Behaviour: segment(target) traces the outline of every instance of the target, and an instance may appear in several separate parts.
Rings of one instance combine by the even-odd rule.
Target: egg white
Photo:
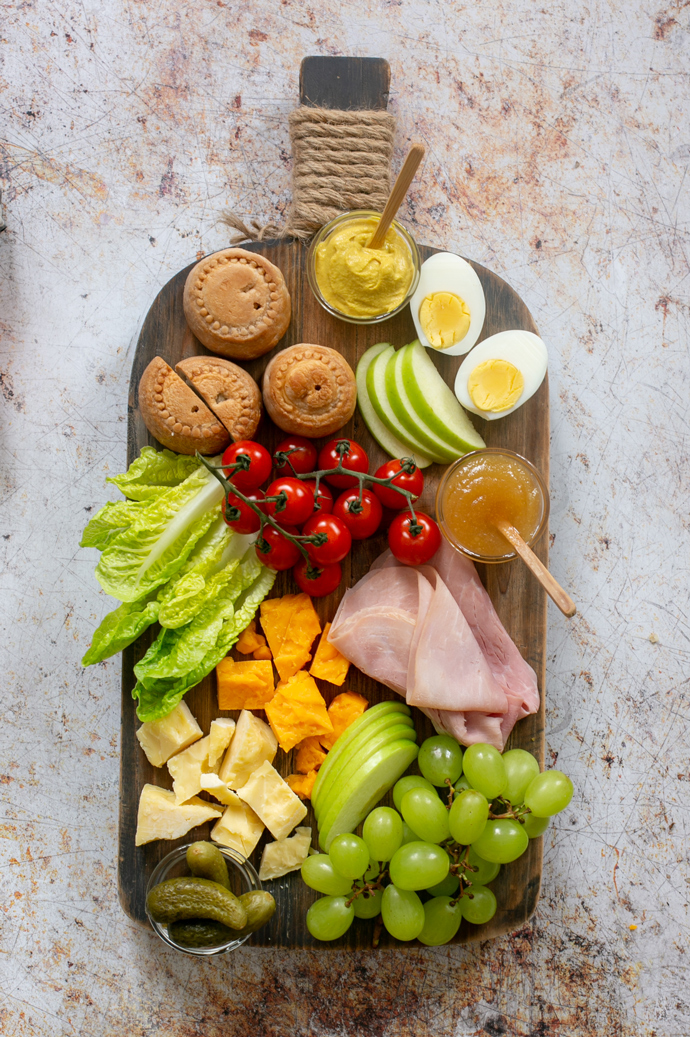
[[[512,330],[498,333],[488,338],[475,347],[462,363],[457,374],[454,388],[456,396],[465,409],[488,420],[503,418],[517,409],[532,397],[543,382],[547,370],[548,356],[546,347],[541,338],[534,334],[523,330]],[[502,411],[494,412],[480,410],[475,405],[467,388],[469,376],[476,367],[486,361],[495,359],[505,361],[514,365],[522,374],[524,381],[524,391],[515,405]]]
[[[484,293],[479,277],[469,263],[456,254],[443,252],[432,256],[421,265],[419,282],[410,300],[410,307],[417,334],[422,345],[442,355],[461,355],[469,351],[475,344],[481,333],[485,318],[486,306]],[[420,307],[425,297],[438,292],[448,292],[460,297],[466,304],[470,314],[470,324],[466,335],[455,345],[443,350],[434,348],[424,333],[419,318]]]

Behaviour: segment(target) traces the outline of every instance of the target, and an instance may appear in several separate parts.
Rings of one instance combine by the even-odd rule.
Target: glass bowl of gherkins
[[[177,847],[161,860],[151,875],[147,888],[146,911],[150,924],[158,936],[168,945],[187,954],[206,957],[229,952],[242,945],[251,934],[269,922],[275,911],[275,899],[263,889],[257,873],[249,861],[238,851],[205,841],[198,841]]]

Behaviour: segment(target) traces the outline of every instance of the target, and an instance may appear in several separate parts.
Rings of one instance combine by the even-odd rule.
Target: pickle
[[[218,945],[239,938],[239,933],[219,922],[207,919],[196,919],[180,920],[169,924],[168,933],[171,939],[181,946],[193,948],[209,947]]]
[[[231,890],[226,861],[222,853],[213,843],[205,841],[198,841],[190,844],[186,852],[186,863],[194,876],[210,879]]]
[[[241,938],[258,930],[270,920],[276,910],[276,903],[274,897],[266,890],[253,890],[243,894],[238,898],[247,913],[247,923],[236,935]]]
[[[167,924],[186,919],[210,919],[220,922],[234,930],[240,930],[248,924],[246,907],[228,890],[218,883],[208,879],[196,877],[168,879],[155,886],[148,894],[146,903],[147,909],[152,918],[160,924]]]

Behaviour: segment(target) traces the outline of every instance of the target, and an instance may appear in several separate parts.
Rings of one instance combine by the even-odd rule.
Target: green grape
[[[479,856],[488,861],[501,864],[515,860],[524,853],[529,841],[523,825],[511,818],[489,820],[481,835],[472,845]]]
[[[390,860],[402,843],[403,833],[403,822],[399,813],[391,807],[378,807],[371,812],[364,821],[362,837],[367,846],[369,854],[372,860],[384,862]]]
[[[353,879],[360,878],[365,872],[369,866],[370,861],[369,852],[363,838],[352,834],[344,833],[335,837],[329,846],[329,854],[333,867],[337,873],[347,878]]]
[[[306,920],[307,927],[311,935],[316,939],[323,941],[328,941],[336,939],[343,935],[349,928],[355,916],[353,905],[348,906],[346,896],[325,896],[315,901],[307,911]]]
[[[527,787],[535,776],[539,774],[539,765],[536,759],[527,751],[520,749],[513,749],[504,753],[502,757],[508,780],[503,796],[514,806],[522,804]]]
[[[420,747],[417,762],[422,775],[434,785],[439,786],[445,785],[447,780],[454,782],[460,777],[463,768],[462,751],[457,741],[449,735],[438,735],[426,739]]]
[[[497,902],[493,891],[484,886],[478,885],[474,886],[461,898],[460,903],[463,917],[473,924],[483,924],[490,920],[496,912]]]
[[[463,774],[454,786],[456,792],[461,792],[472,787],[465,774]]]
[[[402,800],[405,794],[413,788],[425,788],[435,793],[435,789],[431,782],[419,775],[405,775],[397,781],[393,788],[393,800],[396,807],[400,812]]]
[[[573,783],[563,772],[556,770],[550,770],[540,774],[532,780],[525,793],[524,804],[538,817],[550,817],[560,812],[568,806],[573,796]]]
[[[498,796],[504,791],[507,784],[507,776],[501,755],[494,746],[484,743],[477,743],[467,747],[463,760],[464,772],[472,787],[483,794],[488,800],[492,800]]]
[[[378,862],[372,862],[362,877],[354,882],[354,886],[361,887],[362,884],[376,881],[380,876],[380,872],[381,870]]]
[[[425,921],[422,929],[418,936],[419,941],[428,946],[437,946],[448,943],[456,935],[462,920],[462,914],[461,901],[452,901],[450,896],[439,896],[427,901],[424,905]]]
[[[445,879],[438,883],[427,888],[427,892],[431,894],[433,897],[446,896],[450,897],[459,889],[459,879],[457,875],[449,872]]]
[[[464,874],[467,880],[474,884],[485,885],[495,879],[499,872],[501,865],[498,863],[485,860],[478,855],[474,847],[470,847],[469,853],[467,859],[467,863],[477,870],[466,870]]]
[[[400,889],[392,884],[387,886],[383,892],[381,911],[384,925],[388,932],[398,940],[408,941],[416,938],[422,930],[425,920],[424,906],[416,892]]]
[[[369,896],[361,895],[353,901],[354,913],[356,917],[364,919],[369,919],[377,917],[381,912],[381,906],[383,894],[383,890],[377,890],[374,894]]]
[[[405,822],[425,841],[439,843],[448,838],[450,834],[448,819],[448,809],[440,799],[435,790],[431,791],[424,788],[413,788],[405,794],[402,801],[401,810]]]
[[[455,796],[448,817],[450,832],[454,840],[463,845],[468,845],[474,842],[482,834],[488,818],[489,810],[489,804],[484,794],[472,789],[468,789]]]
[[[546,817],[545,818],[539,817],[533,814],[528,814],[524,816],[524,829],[529,839],[533,839],[542,835],[547,829],[550,823],[550,818]]]
[[[315,854],[307,857],[301,868],[301,875],[307,886],[321,893],[331,896],[341,896],[349,894],[352,888],[352,881],[338,874],[334,868],[329,855],[325,854]]]
[[[419,841],[407,844],[401,847],[391,860],[389,869],[391,880],[399,889],[410,890],[421,890],[440,882],[447,876],[450,865],[450,858],[444,849],[432,843]]]
[[[415,841],[422,841],[419,835],[415,832],[403,820],[403,834],[402,845]]]

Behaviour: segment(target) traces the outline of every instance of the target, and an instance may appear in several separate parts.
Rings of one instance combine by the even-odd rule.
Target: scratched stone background
[[[2,678],[0,682],[0,1031],[7,1037],[148,1035],[369,1037],[507,1035],[518,1037],[686,1037],[690,1030],[688,983],[689,660],[688,623],[688,162],[688,1],[561,0],[542,6],[531,0],[349,0],[348,4],[206,0],[25,0],[0,6],[2,181],[8,229],[0,236],[2,357]],[[299,60],[312,53],[386,56],[392,66],[392,107],[399,119],[395,167],[412,137],[424,139],[428,154],[403,215],[421,241],[458,250],[497,271],[524,296],[550,349],[552,405],[552,567],[580,604],[570,624],[549,607],[547,751],[577,782],[574,803],[546,840],[542,900],[530,924],[508,938],[464,948],[352,954],[248,950],[200,964],[174,954],[122,915],[116,893],[119,697],[119,660],[84,673],[78,661],[107,606],[93,578],[93,554],[76,547],[88,512],[112,496],[103,483],[124,464],[127,384],[137,328],[160,286],[197,255],[227,244],[217,213],[228,204],[242,217],[282,221],[289,201],[288,113],[297,101]]]

